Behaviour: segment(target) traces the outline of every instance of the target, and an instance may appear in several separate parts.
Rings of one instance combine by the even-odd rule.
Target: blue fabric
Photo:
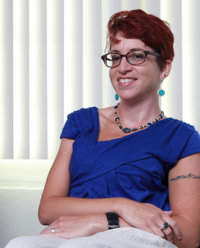
[[[170,209],[168,198],[168,174],[171,168],[175,166],[178,160],[184,157],[195,153],[200,152],[200,137],[198,132],[190,125],[176,119],[168,118],[161,120],[148,128],[121,138],[105,141],[97,141],[99,130],[99,120],[98,109],[94,107],[86,109],[81,109],[70,114],[60,137],[74,139],[73,150],[70,167],[71,179],[69,197],[92,198],[125,197],[140,202],[150,203],[166,211]]]

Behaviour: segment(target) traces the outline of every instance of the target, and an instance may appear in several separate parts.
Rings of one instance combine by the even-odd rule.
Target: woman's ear
[[[172,62],[170,60],[166,60],[167,63],[166,64],[164,67],[160,76],[160,80],[162,80],[163,81],[170,73],[172,66]]]

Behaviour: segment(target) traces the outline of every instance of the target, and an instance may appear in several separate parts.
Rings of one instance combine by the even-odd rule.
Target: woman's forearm
[[[100,214],[104,214],[107,212],[116,212],[116,209],[119,207],[118,204],[121,198],[113,198],[91,199],[85,199],[81,198],[67,197],[54,196],[52,197],[47,199],[43,199],[40,204],[38,216],[39,216],[40,223],[44,225],[48,225],[50,224],[61,216],[74,216],[81,215]]]

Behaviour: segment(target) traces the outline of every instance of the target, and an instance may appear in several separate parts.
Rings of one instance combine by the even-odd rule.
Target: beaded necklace
[[[119,103],[114,107],[114,108],[115,120],[118,124],[120,129],[124,132],[127,133],[131,132],[135,132],[141,129],[148,127],[157,122],[161,119],[163,118],[164,114],[163,110],[162,112],[161,110],[161,114],[159,114],[159,117],[143,126],[141,126],[138,128],[132,128],[134,129],[127,128],[123,128],[121,125],[120,120],[119,122],[119,117],[117,115],[117,111]]]

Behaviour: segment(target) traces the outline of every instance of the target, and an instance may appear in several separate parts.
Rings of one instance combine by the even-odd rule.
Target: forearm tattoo
[[[174,178],[170,179],[170,181],[175,181],[181,179],[189,178],[198,179],[200,180],[200,176],[196,176],[191,174],[190,172],[189,174],[185,176],[185,175],[178,176]]]

